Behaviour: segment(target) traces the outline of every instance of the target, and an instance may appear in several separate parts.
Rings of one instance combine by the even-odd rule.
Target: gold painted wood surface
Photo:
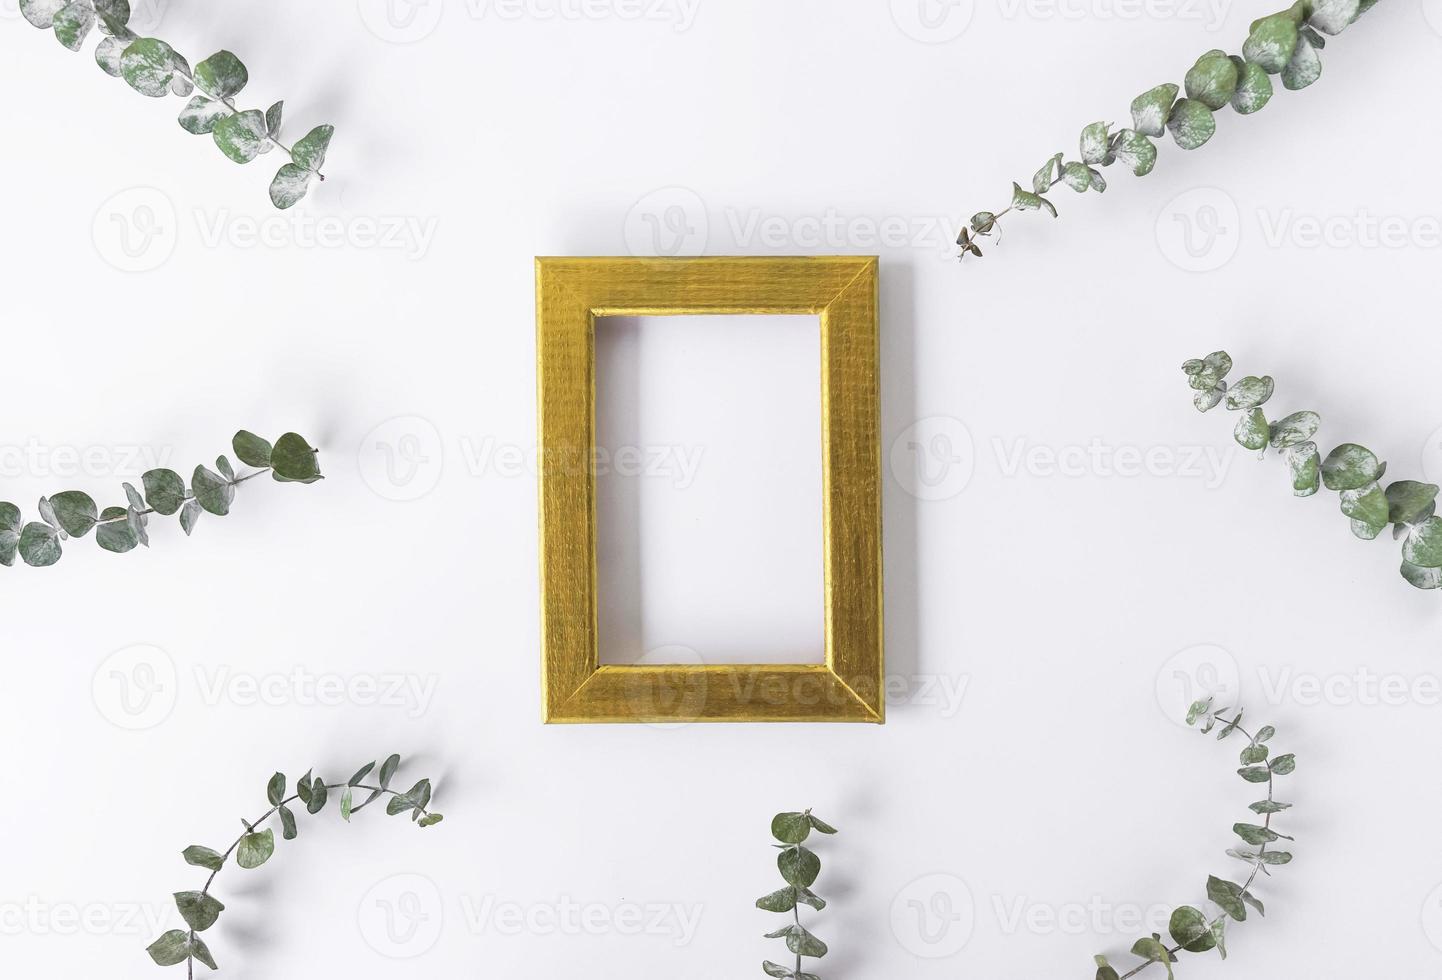
[[[725,721],[852,721],[881,723],[884,719],[877,258],[871,257],[541,258],[536,259],[540,492],[543,717],[547,723]],[[600,316],[647,316],[686,314],[820,314],[821,343],[825,639],[825,665],[600,665],[597,644],[596,507],[594,469],[595,407],[595,319]]]

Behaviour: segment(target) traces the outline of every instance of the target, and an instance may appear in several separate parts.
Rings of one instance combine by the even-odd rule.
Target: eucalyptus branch
[[[1216,351],[1202,359],[1190,359],[1182,365],[1195,392],[1193,402],[1203,413],[1224,402],[1226,409],[1243,412],[1233,432],[1237,443],[1264,455],[1268,447],[1279,450],[1288,467],[1294,494],[1302,498],[1316,493],[1321,485],[1340,494],[1341,511],[1349,520],[1354,535],[1365,540],[1375,539],[1391,523],[1394,540],[1403,539],[1400,573],[1408,583],[1419,589],[1442,589],[1442,519],[1435,515],[1438,485],[1409,480],[1395,481],[1383,489],[1380,482],[1387,468],[1371,450],[1354,443],[1341,444],[1322,459],[1313,438],[1320,425],[1320,415],[1310,411],[1297,412],[1271,423],[1260,407],[1270,399],[1275,385],[1271,376],[1247,376],[1229,388],[1225,378],[1233,363],[1225,351]]]
[[[277,147],[291,159],[276,172],[270,186],[270,197],[276,208],[290,208],[307,194],[313,179],[325,180],[321,170],[335,127],[328,125],[317,126],[289,148],[279,140],[283,114],[283,101],[274,102],[266,111],[237,109],[233,99],[249,81],[245,65],[232,53],[224,49],[199,62],[192,71],[188,61],[163,40],[139,37],[127,26],[131,15],[129,0],[20,0],[20,12],[35,27],[52,30],[62,46],[77,52],[95,28],[103,36],[95,51],[96,62],[107,74],[121,78],[143,95],[158,98],[173,94],[191,98],[178,117],[180,127],[195,135],[209,134],[224,156],[242,165]]]
[[[1145,960],[1121,975],[1102,954],[1094,957],[1097,968],[1094,980],[1128,980],[1160,962],[1171,979],[1177,952],[1205,952],[1214,948],[1226,959],[1225,930],[1227,920],[1246,921],[1249,907],[1265,916],[1264,905],[1250,890],[1259,874],[1269,874],[1268,867],[1289,864],[1293,856],[1285,850],[1268,850],[1276,841],[1293,839],[1271,829],[1272,816],[1292,806],[1274,799],[1274,778],[1295,771],[1295,756],[1288,754],[1270,758],[1267,744],[1276,731],[1266,725],[1253,734],[1241,726],[1241,708],[1230,719],[1222,713],[1229,709],[1213,709],[1211,698],[1192,703],[1187,716],[1188,725],[1200,724],[1202,733],[1209,733],[1219,721],[1223,726],[1217,736],[1219,741],[1239,731],[1249,743],[1241,750],[1239,775],[1250,784],[1266,783],[1266,798],[1250,804],[1249,809],[1262,817],[1262,824],[1235,823],[1232,832],[1255,851],[1232,848],[1225,853],[1249,865],[1249,872],[1242,885],[1210,875],[1206,885],[1207,899],[1219,910],[1211,916],[1192,906],[1178,907],[1170,916],[1168,929],[1172,944],[1167,944],[1157,932],[1134,943],[1130,953]]]
[[[802,956],[820,958],[827,953],[827,946],[800,924],[799,907],[803,903],[818,911],[825,908],[826,902],[810,890],[820,871],[820,860],[814,852],[802,845],[813,830],[826,835],[836,834],[836,830],[814,816],[809,809],[802,812],[787,812],[778,814],[773,818],[771,829],[773,837],[779,841],[778,870],[788,885],[755,901],[756,906],[767,911],[793,914],[793,923],[767,934],[765,938],[782,938],[795,958],[794,969],[768,960],[761,964],[766,975],[783,980],[817,980],[814,974],[802,971]]]
[[[274,830],[258,828],[273,816],[279,816],[284,840],[294,840],[298,835],[297,822],[289,804],[299,800],[309,814],[317,814],[324,808],[333,790],[341,790],[340,815],[347,823],[353,814],[383,796],[389,796],[386,812],[390,815],[408,814],[422,829],[441,822],[443,816],[428,809],[432,791],[429,779],[422,779],[404,794],[388,787],[399,765],[400,757],[393,754],[382,763],[375,786],[364,781],[377,764],[370,762],[344,783],[327,783],[309,771],[298,780],[293,796],[285,796],[287,780],[281,772],[273,775],[267,784],[267,798],[271,808],[254,821],[241,820],[245,830],[223,853],[197,844],[186,848],[182,854],[187,863],[210,871],[201,890],[174,893],[177,908],[189,929],[169,930],[146,948],[156,965],[168,966],[187,963],[187,977],[193,977],[196,960],[213,970],[218,969],[210,950],[199,934],[213,926],[226,906],[209,893],[217,876],[233,853],[241,869],[254,869],[265,863],[275,853]],[[354,804],[354,792],[358,790],[370,793],[362,803]]]
[[[142,475],[143,494],[128,482],[123,484],[128,504],[100,509],[88,494],[74,489],[39,499],[38,510],[41,520],[24,523],[20,509],[12,503],[0,501],[0,565],[13,566],[17,553],[26,565],[44,567],[57,563],[62,554],[62,541],[87,535],[93,528],[100,548],[115,553],[126,553],[141,545],[149,547],[148,523],[151,515],[170,516],[178,512],[181,527],[188,537],[203,512],[222,517],[228,513],[238,486],[269,472],[277,482],[311,483],[321,479],[316,452],[299,434],[286,433],[273,445],[245,429],[235,434],[231,446],[242,463],[259,469],[240,476],[224,454],[216,459],[217,472],[200,465],[195,468],[189,490],[180,475],[168,469],[151,469]]]
[[[1079,193],[1107,190],[1107,181],[1098,169],[1119,161],[1136,176],[1144,176],[1153,170],[1159,153],[1152,140],[1169,132],[1182,150],[1194,150],[1209,141],[1216,131],[1214,112],[1230,104],[1238,114],[1247,115],[1261,110],[1273,96],[1272,75],[1278,75],[1287,90],[1301,90],[1318,80],[1322,71],[1320,55],[1327,35],[1338,35],[1375,4],[1377,0],[1298,0],[1290,8],[1252,22],[1240,57],[1215,48],[1202,55],[1184,77],[1185,98],[1177,99],[1181,88],[1170,81],[1146,91],[1131,102],[1132,127],[1111,132],[1114,124],[1098,121],[1083,128],[1080,138],[1080,161],[1065,162],[1062,151],[1052,156],[1032,178],[1030,192],[1014,182],[1010,206],[997,213],[978,211],[959,232],[960,257],[983,255],[976,241],[997,231],[999,218],[1010,210],[1044,210],[1057,218],[1057,208],[1043,195],[1060,183]]]

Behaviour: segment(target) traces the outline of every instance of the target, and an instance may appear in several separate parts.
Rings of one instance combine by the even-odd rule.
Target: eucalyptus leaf
[[[1057,217],[1056,208],[1045,198],[1033,193],[1023,190],[1019,185],[1014,183],[1011,207],[1017,210],[1035,210],[1039,209],[1046,210],[1053,218]]]
[[[1246,906],[1241,897],[1243,890],[1240,885],[1209,875],[1206,890],[1208,898],[1236,921],[1245,921],[1247,914]]]
[[[19,8],[22,15],[33,27],[46,30],[53,28],[54,19],[68,4],[68,0],[19,0]]]
[[[811,831],[812,827],[807,814],[794,812],[777,814],[773,819],[771,827],[772,834],[777,840],[787,844],[798,844],[806,840]]]
[[[1406,563],[1422,568],[1442,568],[1442,517],[1430,516],[1412,529],[1403,542],[1402,554]]]
[[[50,525],[38,522],[32,522],[25,525],[20,532],[17,544],[18,553],[26,565],[33,567],[47,567],[56,563],[61,556],[62,550],[58,532]]]
[[[178,57],[173,49],[165,42],[152,38],[138,38],[130,43],[122,53],[120,61],[120,73],[126,82],[143,95],[159,98],[170,94],[170,88],[175,72]]]
[[[1256,64],[1268,74],[1277,74],[1283,71],[1291,61],[1299,39],[1299,23],[1292,11],[1286,11],[1254,21],[1243,47],[1243,58],[1247,61]]]
[[[1063,154],[1059,152],[1051,157],[1032,177],[1032,189],[1038,195],[1046,193],[1060,176]]]
[[[1155,137],[1163,136],[1180,88],[1174,83],[1165,83],[1147,91],[1133,100],[1130,107],[1133,121],[1133,129],[1144,136]]]
[[[1322,463],[1322,479],[1328,490],[1339,491],[1356,489],[1378,480],[1382,474],[1381,464],[1372,452],[1357,444],[1347,443],[1334,448]]]
[[[215,923],[225,906],[212,896],[200,891],[175,892],[174,897],[180,914],[189,927],[198,932],[207,930]]]
[[[1385,493],[1389,505],[1388,522],[1402,524],[1415,524],[1431,516],[1435,509],[1435,502],[1439,489],[1437,485],[1415,481],[1406,480],[1393,482],[1386,488]]]
[[[100,515],[100,523],[96,530],[96,542],[102,549],[113,553],[122,554],[135,549],[140,543],[140,536],[135,525],[130,522],[128,509],[119,506],[106,508]]]
[[[1226,406],[1228,410],[1249,410],[1266,403],[1272,396],[1274,389],[1274,380],[1269,376],[1259,377],[1247,376],[1230,387],[1226,397]]]
[[[274,835],[272,830],[268,829],[263,831],[247,833],[241,838],[236,850],[236,862],[241,868],[249,870],[259,867],[268,861],[274,852]]]
[[[96,24],[96,16],[95,11],[89,0],[74,0],[55,14],[52,25],[55,36],[60,43],[71,51],[78,51]]]
[[[1168,931],[1175,944],[1190,952],[1202,952],[1212,949],[1215,945],[1206,916],[1199,910],[1186,905],[1175,910],[1170,917]]]
[[[98,516],[96,504],[90,496],[80,491],[64,491],[49,498],[56,519],[63,530],[72,537],[82,537],[95,526]]]
[[[186,492],[184,482],[178,474],[168,469],[152,469],[142,474],[142,482],[146,502],[151,509],[163,516],[173,515],[184,505]]]
[[[334,127],[330,125],[322,125],[314,128],[292,146],[291,153],[293,164],[319,174],[324,164],[325,157],[334,132]]]
[[[227,50],[221,50],[198,63],[195,67],[193,77],[198,88],[214,99],[227,100],[242,90],[248,82],[248,73],[243,63],[232,53]]]
[[[1253,450],[1264,450],[1270,441],[1270,427],[1261,408],[1253,408],[1240,419],[1234,429],[1234,439],[1245,448]]]
[[[1281,73],[1281,77],[1284,87],[1289,90],[1299,90],[1309,86],[1318,80],[1322,73],[1322,65],[1317,46],[1304,34],[1297,42],[1291,59]]]
[[[1413,564],[1404,560],[1401,564],[1401,575],[1410,584],[1419,589],[1429,590],[1442,588],[1442,567],[1424,567]]]
[[[322,478],[320,472],[315,450],[298,434],[292,432],[282,435],[276,442],[271,453],[271,463],[274,478],[283,482],[311,483]]]
[[[191,845],[184,850],[183,856],[187,864],[204,868],[213,871],[218,871],[222,868],[224,861],[224,856],[213,849],[199,845]]]
[[[237,163],[243,164],[252,161],[261,151],[261,147],[267,140],[264,115],[258,110],[247,110],[224,116],[214,122],[211,134],[216,145],[226,157]]]
[[[147,952],[155,963],[160,966],[171,966],[180,964],[190,958],[191,950],[189,932],[182,930],[169,930],[147,947]]]
[[[235,491],[234,485],[204,466],[197,466],[192,476],[192,487],[195,501],[207,512],[219,516],[226,516],[234,499]]]
[[[269,193],[273,205],[280,209],[288,209],[303,199],[308,192],[314,176],[313,172],[291,163],[286,163],[279,168],[271,182]]]
[[[1361,11],[1361,0],[1313,0],[1311,14],[1308,20],[1308,25],[1328,35],[1338,35],[1358,17]]]
[[[1184,98],[1177,101],[1167,122],[1168,128],[1178,146],[1185,150],[1195,149],[1206,143],[1215,132],[1216,123],[1211,109],[1199,101]]]
[[[1299,445],[1311,440],[1320,426],[1320,417],[1316,412],[1302,411],[1288,415],[1275,423],[1272,428],[1271,446],[1275,449],[1281,449]],[[1269,385],[1266,396],[1270,397],[1271,389]]]
[[[211,134],[217,121],[230,113],[229,109],[221,103],[198,95],[191,98],[178,117],[179,125],[188,132],[197,135]]]
[[[1388,522],[1389,503],[1380,485],[1374,482],[1363,487],[1340,492],[1340,504],[1342,512],[1351,519],[1365,524],[1380,531]]]
[[[1238,86],[1239,74],[1238,68],[1224,51],[1214,49],[1201,56],[1185,76],[1185,90],[1188,98],[1200,102],[1212,110],[1220,109],[1228,103]]]
[[[1269,74],[1258,64],[1232,55],[1231,59],[1238,70],[1238,82],[1231,99],[1232,108],[1239,114],[1246,115],[1260,110],[1268,103],[1272,96],[1274,90]]]
[[[1144,176],[1153,170],[1157,157],[1156,145],[1145,135],[1132,129],[1126,129],[1121,132],[1116,148],[1116,158],[1136,176]]]
[[[1082,131],[1079,143],[1079,153],[1084,164],[1105,166],[1110,164],[1115,157],[1111,149],[1109,126],[1104,122],[1099,121],[1086,126]]]
[[[180,513],[180,522],[183,530],[187,537],[191,534],[203,511],[197,500],[191,499],[185,501]]]

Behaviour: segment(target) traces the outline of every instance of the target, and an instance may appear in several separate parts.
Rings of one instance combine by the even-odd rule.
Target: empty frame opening
[[[599,657],[602,664],[824,663],[824,581],[820,325],[817,316],[723,316],[604,317],[596,320],[596,470]]]

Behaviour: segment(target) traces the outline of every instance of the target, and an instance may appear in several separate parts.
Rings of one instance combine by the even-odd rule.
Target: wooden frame
[[[737,721],[841,721],[882,723],[884,718],[877,260],[873,257],[555,258],[536,258],[540,490],[543,718],[547,723]],[[825,638],[826,663],[769,665],[600,665],[597,646],[596,507],[594,465],[595,403],[595,319],[602,316],[646,316],[682,314],[820,314],[821,342]]]

